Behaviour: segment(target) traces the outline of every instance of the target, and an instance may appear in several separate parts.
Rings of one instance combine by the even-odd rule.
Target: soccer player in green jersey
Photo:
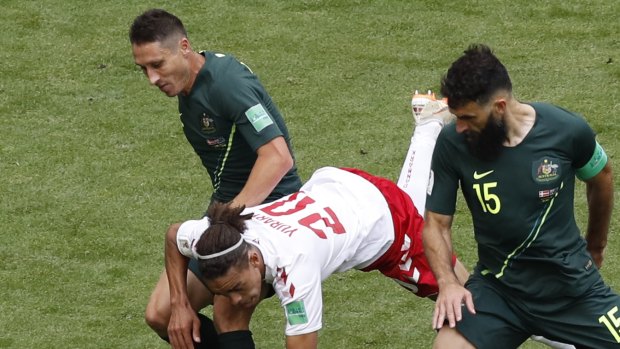
[[[506,69],[486,45],[472,45],[452,65],[442,80],[441,93],[448,98],[449,109],[457,118],[456,122],[444,128],[438,138],[432,160],[432,177],[428,192],[423,236],[426,254],[440,286],[432,325],[439,330],[434,348],[516,348],[533,334],[573,344],[578,348],[620,348],[620,296],[605,284],[599,272],[606,244],[613,204],[613,182],[611,168],[604,150],[595,139],[595,134],[582,117],[559,107],[544,103],[522,103],[513,96],[511,81]],[[459,186],[471,213],[479,259],[471,276],[464,287],[459,283],[451,268],[451,227]],[[584,240],[574,218],[575,177],[585,182],[589,216]]]
[[[277,107],[254,73],[243,63],[228,55],[212,52],[197,52],[193,50],[182,22],[175,16],[163,10],[153,9],[145,12],[134,20],[129,35],[135,63],[141,68],[151,84],[156,86],[169,97],[177,96],[180,115],[185,136],[201,160],[209,175],[214,189],[211,201],[228,202],[236,206],[252,206],[276,199],[299,190],[301,181],[297,173],[287,128]],[[201,341],[203,347],[215,346],[218,340],[221,348],[254,348],[249,328],[249,319],[253,310],[239,309],[232,311],[227,299],[215,299],[214,315],[220,332],[219,341],[211,320],[194,312],[188,318],[186,309],[199,310],[207,304],[206,294],[197,265],[190,264],[187,282],[169,283],[168,276],[164,271],[152,294],[146,312],[146,321],[162,338],[169,340],[174,347],[193,346],[192,340]],[[202,338],[185,338],[174,334],[196,332],[199,325]],[[178,303],[177,292],[189,292],[189,301]],[[182,290],[176,288],[181,284]]]

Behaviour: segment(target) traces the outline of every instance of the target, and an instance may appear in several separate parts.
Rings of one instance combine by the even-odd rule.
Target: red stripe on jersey
[[[359,169],[347,168],[341,169],[356,174],[372,183],[383,194],[391,213],[395,231],[394,241],[388,250],[377,260],[362,271],[378,270],[385,275],[396,280],[400,284],[421,297],[427,297],[438,293],[438,285],[425,256],[422,240],[423,218],[418,212],[408,194],[402,190],[393,182],[385,178],[374,176]],[[452,255],[452,265],[456,263],[456,256]]]

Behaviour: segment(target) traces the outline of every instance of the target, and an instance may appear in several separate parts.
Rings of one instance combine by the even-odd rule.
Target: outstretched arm
[[[586,185],[587,203],[589,211],[588,223],[586,235],[587,247],[592,256],[597,267],[601,268],[604,257],[604,250],[607,244],[607,239],[613,206],[613,195],[614,195],[612,170],[609,161],[602,170],[594,177],[586,181]]]
[[[286,349],[316,349],[318,345],[318,335],[316,331],[307,334],[291,336],[286,336]]]
[[[294,163],[292,156],[284,137],[279,136],[258,148],[257,153],[258,157],[252,169],[247,182],[239,194],[231,201],[231,205],[236,206],[244,205],[247,207],[255,206],[263,202],[292,167]]]
[[[463,287],[452,266],[451,260],[452,256],[451,231],[452,216],[443,215],[428,211],[426,211],[425,222],[423,233],[423,241],[426,256],[437,280],[439,289],[438,296],[435,305],[435,309],[433,317],[433,328],[438,329],[442,327],[446,319],[452,329],[456,323],[462,319],[462,305],[465,305],[470,313],[475,313],[474,306],[471,294],[468,290]]]
[[[200,342],[200,321],[192,307],[188,297],[187,288],[187,268],[189,259],[180,253],[177,247],[176,237],[180,224],[173,224],[169,228],[166,234],[165,251],[165,264],[167,277],[169,281],[171,314],[168,329],[169,340],[173,348],[178,349],[194,349],[193,341]]]

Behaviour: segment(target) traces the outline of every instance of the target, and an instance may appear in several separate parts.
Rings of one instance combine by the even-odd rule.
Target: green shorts
[[[476,311],[475,315],[470,314],[465,308],[463,312],[463,319],[457,323],[457,330],[478,349],[497,348],[500,342],[502,348],[516,348],[532,335],[541,335],[549,339],[572,344],[580,348],[620,348],[620,296],[614,292],[600,279],[584,294],[576,298],[561,297],[557,299],[533,300],[523,300],[498,283],[490,276],[482,276],[475,274],[470,277],[465,287],[472,293]],[[553,312],[544,311],[553,308]]]

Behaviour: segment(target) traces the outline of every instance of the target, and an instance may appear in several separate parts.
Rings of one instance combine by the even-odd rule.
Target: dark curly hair
[[[470,102],[474,102],[481,105],[485,105],[498,90],[512,91],[512,84],[506,68],[492,52],[490,48],[483,44],[472,44],[464,51],[464,55],[457,59],[451,66],[441,81],[441,94],[448,99],[448,104],[450,108],[459,108]]]
[[[246,221],[252,217],[253,213],[245,214],[241,214],[245,207],[241,206],[233,207],[228,204],[214,202],[209,208],[206,215],[209,218],[210,224],[196,244],[196,251],[199,255],[204,256],[220,252],[237,244],[246,229]],[[207,279],[212,280],[225,275],[231,267],[236,266],[244,268],[248,265],[247,251],[251,247],[245,241],[239,247],[223,255],[210,259],[200,259],[198,262],[200,270]]]
[[[151,9],[136,17],[130,28],[129,37],[131,43],[137,45],[156,42],[164,42],[168,39],[174,37],[187,37],[187,33],[180,19],[165,10],[159,9]]]

